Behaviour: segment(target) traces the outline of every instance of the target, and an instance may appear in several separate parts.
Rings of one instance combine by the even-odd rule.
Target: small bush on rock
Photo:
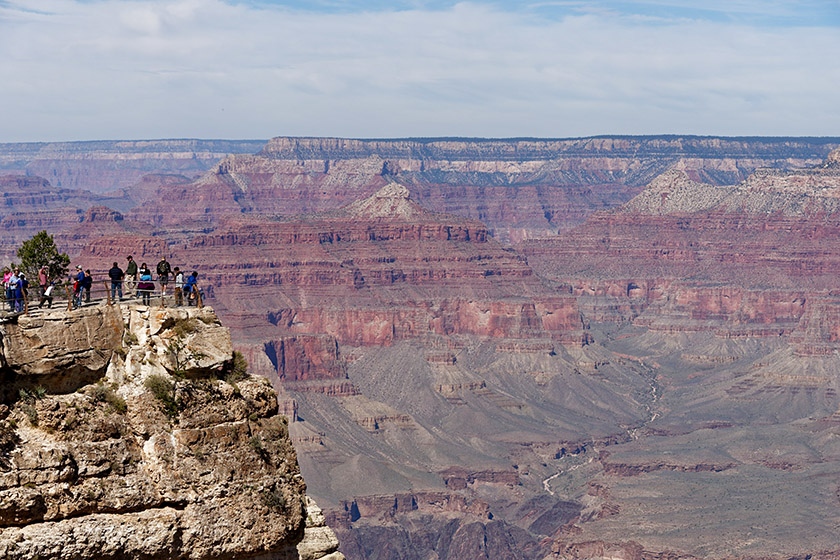
[[[176,338],[185,338],[190,334],[198,331],[198,320],[194,318],[189,318],[185,319],[179,319],[172,328],[172,332]]]
[[[144,382],[144,386],[151,391],[157,400],[161,402],[166,413],[172,417],[176,416],[178,412],[178,408],[175,396],[175,384],[163,375],[150,375]]]
[[[286,500],[281,491],[276,488],[269,490],[264,490],[261,494],[261,498],[263,503],[268,509],[281,512],[286,508]]]
[[[27,417],[30,423],[33,427],[37,427],[39,423],[39,417],[37,409],[33,405],[29,404],[24,404],[22,410]]]
[[[248,365],[247,361],[242,353],[238,351],[233,351],[233,360],[230,372],[226,375],[225,380],[228,384],[233,384],[240,381],[248,376]]]
[[[107,403],[112,409],[120,414],[125,414],[127,411],[127,405],[124,399],[117,394],[112,388],[107,387],[104,383],[101,382],[93,387],[91,395],[94,401]]]

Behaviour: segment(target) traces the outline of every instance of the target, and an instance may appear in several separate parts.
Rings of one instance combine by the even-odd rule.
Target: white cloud
[[[219,0],[119,1],[29,0],[0,4],[0,72],[5,78],[0,88],[0,141],[183,137],[256,138],[290,134],[366,137],[421,136],[569,136],[618,133],[654,133],[840,135],[840,113],[834,109],[840,68],[832,62],[840,52],[840,36],[834,28],[763,28],[696,20],[652,24],[596,13],[541,20],[530,11],[514,12],[466,2],[447,9],[335,14],[227,4]]]

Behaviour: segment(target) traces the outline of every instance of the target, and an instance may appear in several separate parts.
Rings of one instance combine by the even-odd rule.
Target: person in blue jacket
[[[197,305],[197,299],[198,295],[196,291],[197,289],[197,271],[193,271],[187,279],[184,286],[184,291],[187,298],[187,302],[189,306],[193,305]]]
[[[151,295],[155,288],[151,273],[145,266],[142,270],[141,268],[138,286],[138,290],[141,294],[141,301],[143,305],[150,305],[151,299]]]
[[[83,290],[85,275],[84,271],[82,269],[81,265],[76,265],[76,273],[74,286],[73,299],[73,306],[75,310],[81,307],[82,290]]]

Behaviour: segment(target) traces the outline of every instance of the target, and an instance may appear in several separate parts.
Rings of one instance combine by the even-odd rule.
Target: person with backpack
[[[162,257],[161,261],[157,264],[156,271],[158,275],[159,282],[161,286],[161,296],[165,298],[166,292],[166,287],[168,283],[169,277],[171,270],[170,266],[165,257]]]

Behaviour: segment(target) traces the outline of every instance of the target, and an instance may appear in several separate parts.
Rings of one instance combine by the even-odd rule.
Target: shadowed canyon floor
[[[199,179],[152,174],[118,198],[56,188],[46,181],[10,176],[0,184],[14,201],[2,217],[11,234],[5,249],[50,223],[59,244],[86,266],[102,272],[129,252],[153,266],[164,252],[173,263],[197,269],[207,296],[254,370],[272,380],[310,494],[323,506],[348,558],[523,558],[840,558],[840,377],[840,244],[840,154],[837,139],[723,139],[660,137],[537,141],[272,139],[258,154],[227,156]]]

